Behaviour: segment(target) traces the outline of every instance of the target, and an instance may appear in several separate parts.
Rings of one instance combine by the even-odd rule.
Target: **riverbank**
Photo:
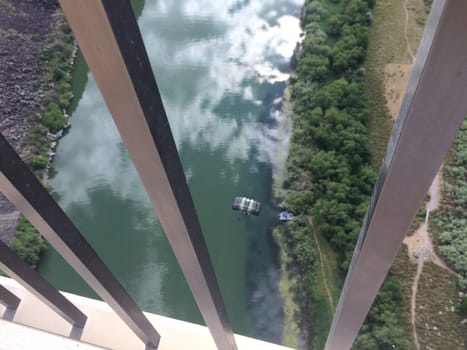
[[[56,1],[51,0],[32,3],[24,0],[0,0],[0,64],[1,68],[0,91],[1,111],[0,130],[41,181],[47,186],[51,162],[57,142],[68,123],[66,112],[72,98],[70,82],[70,74],[76,49],[72,34]],[[13,247],[15,251],[32,265],[38,262],[37,247],[45,247],[37,232],[28,222],[23,219],[18,227],[19,234],[13,239],[20,214],[0,193],[0,239]]]
[[[331,1],[307,1],[304,8],[302,24],[306,34],[297,56],[294,76],[290,82],[294,124],[288,162],[288,176],[284,184],[287,194],[282,205],[299,217],[292,224],[278,228],[280,232],[275,234],[276,240],[287,256],[287,270],[301,283],[291,283],[288,298],[298,300],[301,307],[294,319],[301,329],[301,336],[306,342],[300,347],[308,349],[321,349],[324,345],[342,283],[368,202],[375,177],[376,164],[380,163],[381,152],[372,146],[375,142],[386,145],[387,141],[381,133],[389,135],[389,130],[380,125],[379,133],[374,133],[375,118],[384,117],[371,114],[369,107],[373,101],[368,101],[368,71],[363,67],[369,43],[369,26],[375,19],[372,12],[373,1],[348,0],[338,3]],[[389,343],[403,349],[409,349],[406,331],[399,313],[402,288],[398,280],[391,276],[386,282],[369,317],[371,321],[366,323],[354,346],[358,349],[384,348]],[[391,121],[389,117],[383,124],[390,127]],[[387,337],[375,336],[384,333]],[[384,101],[383,93],[379,100]]]
[[[457,289],[455,278],[446,268],[427,263],[423,269],[424,254],[418,254],[415,260],[422,263],[418,272],[409,259],[407,248],[403,247],[354,345],[354,349],[374,349],[389,348],[394,345],[402,349],[413,349],[449,346],[456,349],[465,348],[466,321],[461,318],[467,303],[462,290],[465,279],[464,260],[457,258],[464,241],[460,222],[465,222],[463,209],[464,198],[462,189],[466,181],[459,181],[465,174],[463,151],[452,151],[448,158],[449,170],[444,172],[450,179],[444,187],[445,197],[442,212],[435,213],[433,222],[443,226],[444,234],[439,227],[431,225],[430,230],[435,236],[435,251],[440,239],[441,247],[440,252],[461,275]],[[365,103],[367,109],[368,143],[372,156],[370,162],[376,171],[384,154],[393,121],[396,117],[404,94],[414,55],[421,37],[431,2],[419,0],[394,1],[379,0],[371,13],[372,23],[368,39],[368,48],[363,70],[347,71],[346,79],[355,78],[356,71],[362,73],[364,88],[369,99]],[[326,272],[327,259],[323,257],[319,242],[320,233],[325,233],[333,249],[341,254],[346,249],[336,250],[336,244],[326,232],[336,224],[335,217],[308,227],[282,229],[275,237],[282,250],[283,268],[287,270],[282,279],[292,280],[291,287],[283,296],[287,302],[306,292],[311,305],[306,304],[304,312],[313,315],[300,331],[311,330],[307,343],[302,348],[322,349],[332,317],[326,319],[333,306],[332,293],[326,293],[330,285],[340,289],[341,280],[332,280],[333,270]],[[313,106],[333,98],[330,90],[321,90],[328,82],[329,77],[320,75],[332,66],[335,58],[331,49],[330,62],[325,61],[327,51],[316,48],[329,40],[335,27],[342,19],[338,6],[322,1],[307,2],[304,19],[307,30],[316,30],[316,23],[306,24],[310,17],[320,24],[323,31],[318,42],[308,51],[302,47],[302,57],[298,59],[297,79],[292,82],[292,103],[307,104]],[[285,183],[293,197],[283,203],[303,211],[303,215],[316,216],[323,208],[316,209],[317,202],[313,189],[318,173],[329,170],[327,166],[315,167],[300,164],[305,162],[322,161],[323,157],[316,157],[301,146],[308,145],[322,149],[334,140],[323,139],[323,133],[317,133],[323,124],[315,124],[311,130],[305,128],[313,119],[315,111],[311,108],[299,110],[294,106],[295,115],[291,151],[289,157],[289,178]],[[313,273],[312,279],[297,287],[296,276],[304,272],[299,254],[304,251],[295,233],[306,229],[315,238],[313,246],[305,243],[307,255],[313,255],[308,267]],[[300,81],[300,75],[310,71],[314,74],[314,84],[299,86],[305,92],[301,95],[293,95],[293,85]],[[459,133],[456,150],[462,149],[466,140],[464,126]],[[423,249],[419,243],[423,241],[412,235],[410,242],[412,251]],[[432,203],[440,195],[432,193],[433,198],[425,203],[429,211],[434,209]],[[342,278],[345,272],[342,266],[333,272]],[[298,306],[286,308],[286,313],[297,313]],[[425,211],[421,211],[417,222],[422,223],[426,216]],[[327,187],[335,191],[340,187],[328,182]],[[341,194],[334,205],[346,200],[346,196]],[[300,314],[292,319],[295,325],[300,322]],[[330,167],[338,167],[340,162],[332,161]],[[317,145],[312,136],[320,138],[321,144]],[[305,61],[304,70],[300,71],[300,61]],[[289,341],[290,334],[284,334],[284,342]],[[341,225],[345,225],[349,218],[344,216]],[[297,254],[293,252],[294,244],[289,242],[296,242]],[[296,254],[294,267],[289,263]],[[334,215],[343,216],[338,210],[334,210]],[[341,5],[353,3],[357,2],[343,1]],[[334,35],[333,47],[338,45]],[[331,280],[326,286],[322,280]],[[390,337],[381,337],[382,332]],[[345,103],[337,108],[346,107]],[[334,159],[324,159],[328,162]]]

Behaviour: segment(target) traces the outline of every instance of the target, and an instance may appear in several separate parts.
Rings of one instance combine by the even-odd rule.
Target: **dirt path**
[[[408,36],[408,28],[409,14],[407,6],[408,5],[407,0],[405,0],[404,6],[405,16],[405,27],[404,34],[407,45],[407,50],[412,59],[412,63],[413,61],[414,63],[415,57],[411,48]]]
[[[415,346],[417,350],[420,350],[420,346],[416,329],[415,317],[416,313],[416,304],[415,302],[418,288],[418,284],[421,273],[423,269],[424,261],[424,257],[419,257],[418,262],[417,270],[416,274],[414,278],[414,282],[412,286],[411,307],[411,321],[413,330],[413,334]]]
[[[439,171],[429,189],[430,200],[425,206],[427,213],[424,221],[412,236],[408,236],[404,239],[404,243],[407,245],[410,259],[412,262],[417,263],[417,271],[412,285],[411,308],[411,321],[413,329],[413,334],[415,345],[417,350],[420,350],[416,328],[415,317],[416,319],[416,300],[419,278],[423,271],[424,262],[429,260],[453,274],[455,274],[434,251],[432,241],[428,231],[428,224],[430,212],[434,211],[439,207],[441,196],[441,171]]]
[[[332,314],[334,314],[335,310],[335,308],[333,298],[328,285],[326,275],[324,269],[324,261],[321,250],[320,246],[319,241],[314,230],[312,228],[313,235],[317,249],[319,257],[320,263],[320,267],[323,281],[326,292],[326,293],[328,297],[329,304],[331,308]],[[310,219],[309,217],[308,221],[311,226],[312,224],[311,217]]]

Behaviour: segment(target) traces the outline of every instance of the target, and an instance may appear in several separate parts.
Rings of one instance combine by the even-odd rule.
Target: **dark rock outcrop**
[[[18,153],[24,158],[28,158],[30,153],[28,138],[32,123],[32,119],[39,112],[48,88],[43,78],[47,65],[47,60],[44,56],[44,50],[56,26],[58,5],[56,0],[0,0],[0,131],[15,148]],[[0,239],[8,243],[15,231],[16,223],[19,214],[0,192]]]

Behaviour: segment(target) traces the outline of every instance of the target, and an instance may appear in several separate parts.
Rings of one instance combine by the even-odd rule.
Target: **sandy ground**
[[[384,71],[385,96],[388,109],[393,120],[397,118],[399,111],[405,92],[412,67],[412,64],[408,64],[390,63],[385,66]]]
[[[441,186],[442,184],[441,171],[439,171],[434,180],[429,190],[430,198],[429,202],[427,202],[425,207],[427,212],[425,220],[415,232],[414,234],[405,238],[404,241],[408,248],[410,260],[415,263],[419,264],[425,260],[431,260],[437,265],[447,270],[453,274],[457,274],[448,267],[445,263],[434,251],[431,236],[428,231],[428,225],[430,213],[439,208],[441,197]]]
[[[404,239],[404,243],[408,246],[409,255],[412,262],[415,262],[421,258],[433,260],[433,262],[442,267],[448,269],[444,262],[435,254],[431,238],[428,232],[428,222],[430,213],[439,207],[441,196],[441,177],[440,172],[438,172],[429,190],[430,200],[425,206],[427,213],[425,220],[412,236],[408,236]]]

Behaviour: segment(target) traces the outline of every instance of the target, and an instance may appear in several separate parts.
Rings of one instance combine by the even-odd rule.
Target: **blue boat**
[[[289,212],[285,210],[283,211],[279,214],[279,220],[282,221],[289,221],[293,218],[293,214],[289,213]]]

